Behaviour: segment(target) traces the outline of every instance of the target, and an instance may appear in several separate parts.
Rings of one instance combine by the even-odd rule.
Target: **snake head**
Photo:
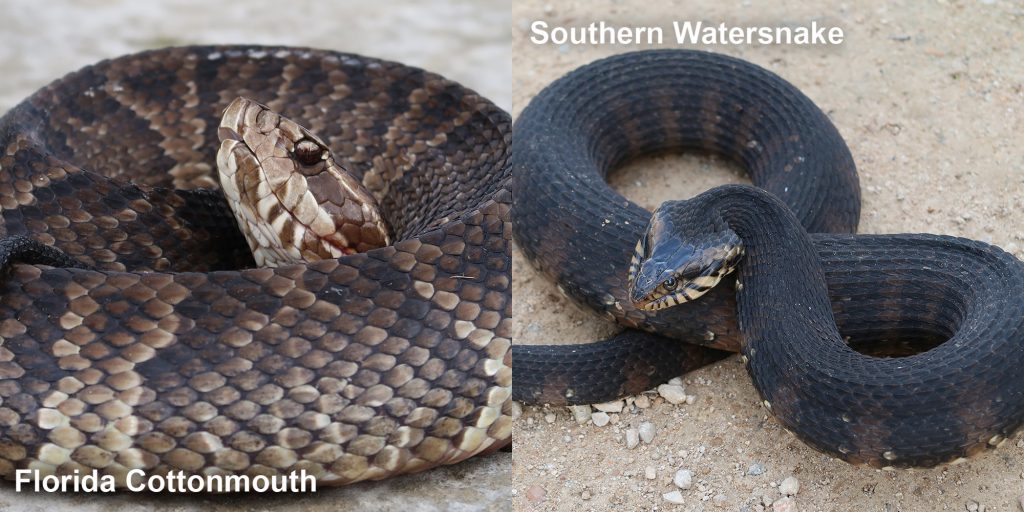
[[[353,175],[336,162],[328,146],[310,131],[255,101],[239,97],[225,109],[218,131],[221,143],[217,161],[222,189],[253,252],[256,263],[261,266],[277,266],[293,262],[335,258],[348,254],[363,252],[390,244],[388,230],[376,200]]]
[[[635,307],[642,310],[659,310],[697,299],[716,285],[726,275],[735,269],[743,254],[743,245],[737,234],[720,222],[709,222],[686,209],[686,202],[671,201],[665,203],[654,212],[644,235],[637,243],[629,269],[628,288],[629,297]]]

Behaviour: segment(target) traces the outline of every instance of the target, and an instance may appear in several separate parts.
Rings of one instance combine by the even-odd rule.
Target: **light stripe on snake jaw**
[[[628,289],[630,300],[637,309],[652,311],[664,309],[695,300],[717,285],[722,278],[735,270],[744,253],[744,247],[736,233],[720,224],[701,231],[701,226],[678,226],[665,211],[681,201],[668,201],[653,213],[646,232],[637,243],[628,270]]]
[[[338,257],[390,245],[388,229],[374,197],[350,174],[336,162],[326,144],[306,129],[255,101],[239,97],[225,109],[218,132],[221,142],[217,160],[222,187],[258,266],[277,266],[298,261],[311,261]]]

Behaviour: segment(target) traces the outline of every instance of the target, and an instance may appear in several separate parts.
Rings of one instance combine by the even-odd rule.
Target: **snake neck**
[[[682,216],[711,216],[714,222],[722,221],[740,237],[745,251],[738,270],[737,297],[739,324],[744,351],[754,348],[750,345],[769,338],[783,340],[819,338],[825,335],[838,335],[832,313],[824,271],[810,238],[800,221],[781,200],[759,188],[740,185],[728,185],[713,189],[692,199],[689,207],[679,209]]]

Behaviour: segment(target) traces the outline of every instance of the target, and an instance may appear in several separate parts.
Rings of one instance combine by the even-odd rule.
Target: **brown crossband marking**
[[[224,46],[175,48],[132,55],[89,66],[43,88],[0,120],[0,234],[25,236],[58,249],[91,270],[14,264],[0,288],[0,475],[13,479],[16,469],[35,468],[43,475],[98,470],[123,484],[128,471],[282,475],[305,469],[325,486],[382,478],[455,462],[508,445],[517,408],[511,403],[510,334],[510,120],[508,114],[461,86],[436,75],[391,62],[310,49]],[[250,199],[248,212],[260,220],[253,236],[270,234],[294,245],[276,255],[254,257],[226,199],[233,196]],[[223,136],[236,175],[215,191],[218,135]],[[261,182],[240,171],[262,173]]]

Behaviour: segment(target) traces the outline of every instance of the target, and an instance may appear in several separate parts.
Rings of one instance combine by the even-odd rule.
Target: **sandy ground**
[[[477,90],[505,109],[511,106],[510,30],[510,3],[505,1],[469,2],[454,0],[375,2],[345,1],[334,2],[253,0],[242,2],[215,2],[188,0],[134,2],[127,0],[52,1],[0,0],[3,17],[0,32],[0,114],[33,91],[64,74],[102,59],[151,48],[187,44],[240,43],[301,45],[358,53],[395,60],[433,70]],[[0,483],[0,511],[42,511],[74,509],[83,511],[202,510],[383,510],[424,511],[447,510],[507,510],[510,506],[510,453],[503,453],[450,467],[379,483],[367,483],[305,496],[202,497],[124,494],[115,496],[49,495],[17,494],[7,482]]]
[[[1019,2],[817,2],[689,1],[685,2],[611,1],[543,2],[517,1],[513,10],[514,116],[547,83],[583,63],[640,46],[565,47],[532,45],[527,39],[529,22],[539,19],[562,25],[583,25],[600,19],[613,24],[667,24],[672,20],[698,20],[742,26],[820,23],[844,27],[848,38],[839,47],[721,46],[706,49],[741,57],[771,69],[799,87],[828,112],[850,146],[860,171],[864,202],[861,230],[866,233],[929,232],[963,236],[988,241],[1024,257],[1024,146],[1019,145],[1024,109],[1024,67],[1021,63],[1023,7]],[[693,405],[673,406],[655,397],[649,409],[628,407],[606,426],[578,425],[565,408],[527,407],[516,426],[513,477],[515,510],[758,510],[781,498],[777,485],[790,475],[800,480],[800,491],[789,504],[791,510],[964,511],[1017,511],[1024,488],[1024,443],[1012,440],[999,449],[950,468],[888,472],[849,466],[814,451],[786,432],[759,406],[757,395],[736,356],[685,376],[686,392],[697,397]],[[517,253],[514,268],[516,343],[583,342],[614,332],[613,326],[570,303]],[[613,186],[648,209],[667,199],[687,197],[718,183],[747,181],[739,172],[707,158],[671,157],[638,161],[613,176]],[[693,488],[682,491],[683,505],[669,504],[661,495],[676,489],[671,478],[680,468],[693,471]],[[624,443],[624,432],[645,422],[656,427],[654,442],[629,450]],[[746,474],[755,463],[765,468],[760,476]]]

